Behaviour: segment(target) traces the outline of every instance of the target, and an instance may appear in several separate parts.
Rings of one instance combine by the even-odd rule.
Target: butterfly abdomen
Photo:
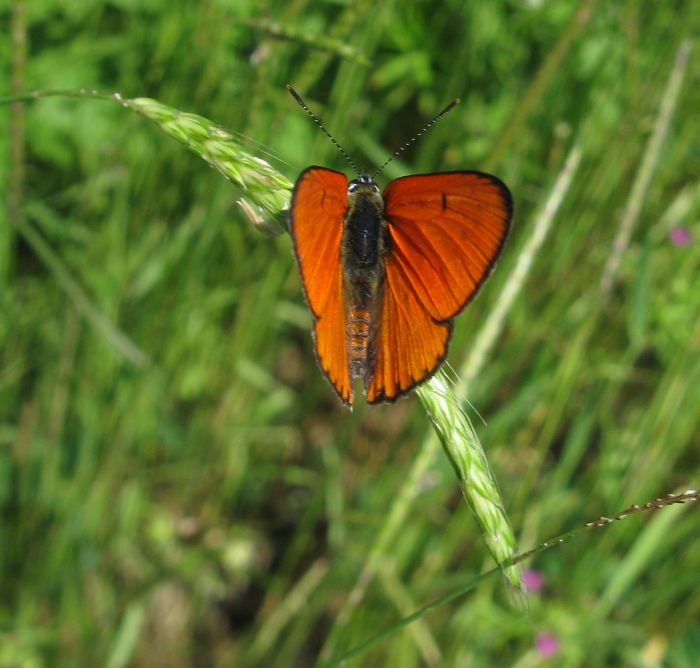
[[[349,344],[350,350],[349,349],[351,366],[356,373],[356,375],[363,370],[367,360],[370,329],[370,313],[368,310],[356,309],[350,312],[349,332],[350,338]]]
[[[352,377],[364,377],[373,360],[373,344],[378,326],[379,307],[381,300],[382,277],[378,266],[359,271],[349,268],[344,274],[344,286],[346,309],[346,329],[347,351],[350,369]]]

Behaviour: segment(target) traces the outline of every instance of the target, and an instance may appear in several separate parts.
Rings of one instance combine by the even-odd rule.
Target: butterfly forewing
[[[391,253],[402,268],[413,291],[434,320],[443,321],[452,318],[466,306],[488,275],[501,251],[508,233],[512,211],[512,201],[507,188],[495,177],[477,172],[454,172],[403,177],[391,182],[384,192],[385,210],[391,242]]]
[[[352,404],[352,391],[348,363],[343,296],[342,271],[340,249],[346,205],[347,179],[342,173],[319,167],[310,167],[301,174],[295,186],[290,215],[290,230],[307,300],[314,317],[314,328],[316,353],[321,367],[343,401]]]

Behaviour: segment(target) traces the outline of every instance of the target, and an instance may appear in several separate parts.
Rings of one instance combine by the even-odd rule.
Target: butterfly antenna
[[[313,120],[316,124],[330,140],[341,153],[349,163],[358,176],[362,175],[354,162],[349,155],[326,129],[323,125],[318,117],[311,111],[297,92],[291,85],[287,85],[287,88],[291,95],[302,108]]]
[[[389,164],[428,130],[433,126],[443,117],[460,103],[460,99],[455,99],[427,123],[416,135],[406,142],[387,159],[375,172],[372,177],[374,180],[385,168]]]

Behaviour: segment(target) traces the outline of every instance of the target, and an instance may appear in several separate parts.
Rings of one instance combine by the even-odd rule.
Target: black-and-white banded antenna
[[[291,85],[287,85],[287,88],[291,95],[302,108],[313,120],[316,124],[330,140],[346,159],[359,177],[362,173],[357,167],[355,163],[349,155],[326,129],[318,117],[311,111],[297,92]]]
[[[459,99],[455,99],[434,117],[418,132],[398,149],[378,168],[372,176],[373,179],[377,177],[385,168],[385,167],[416,141],[420,137],[439,121],[444,116],[459,104],[460,100]]]

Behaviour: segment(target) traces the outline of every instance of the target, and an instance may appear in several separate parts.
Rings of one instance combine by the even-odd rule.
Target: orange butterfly
[[[343,403],[353,406],[353,379],[362,378],[368,403],[392,402],[432,376],[445,359],[455,316],[469,303],[489,274],[503,248],[512,218],[512,199],[508,189],[497,177],[472,170],[408,176],[393,180],[382,193],[372,177],[362,173],[289,85],[289,91],[345,156],[359,176],[349,182],[343,173],[313,165],[300,174],[293,191],[289,227],[307,301],[314,317],[315,349],[319,364]],[[420,135],[458,103],[454,101],[421,130]],[[376,175],[411,142],[407,142],[377,170]]]

